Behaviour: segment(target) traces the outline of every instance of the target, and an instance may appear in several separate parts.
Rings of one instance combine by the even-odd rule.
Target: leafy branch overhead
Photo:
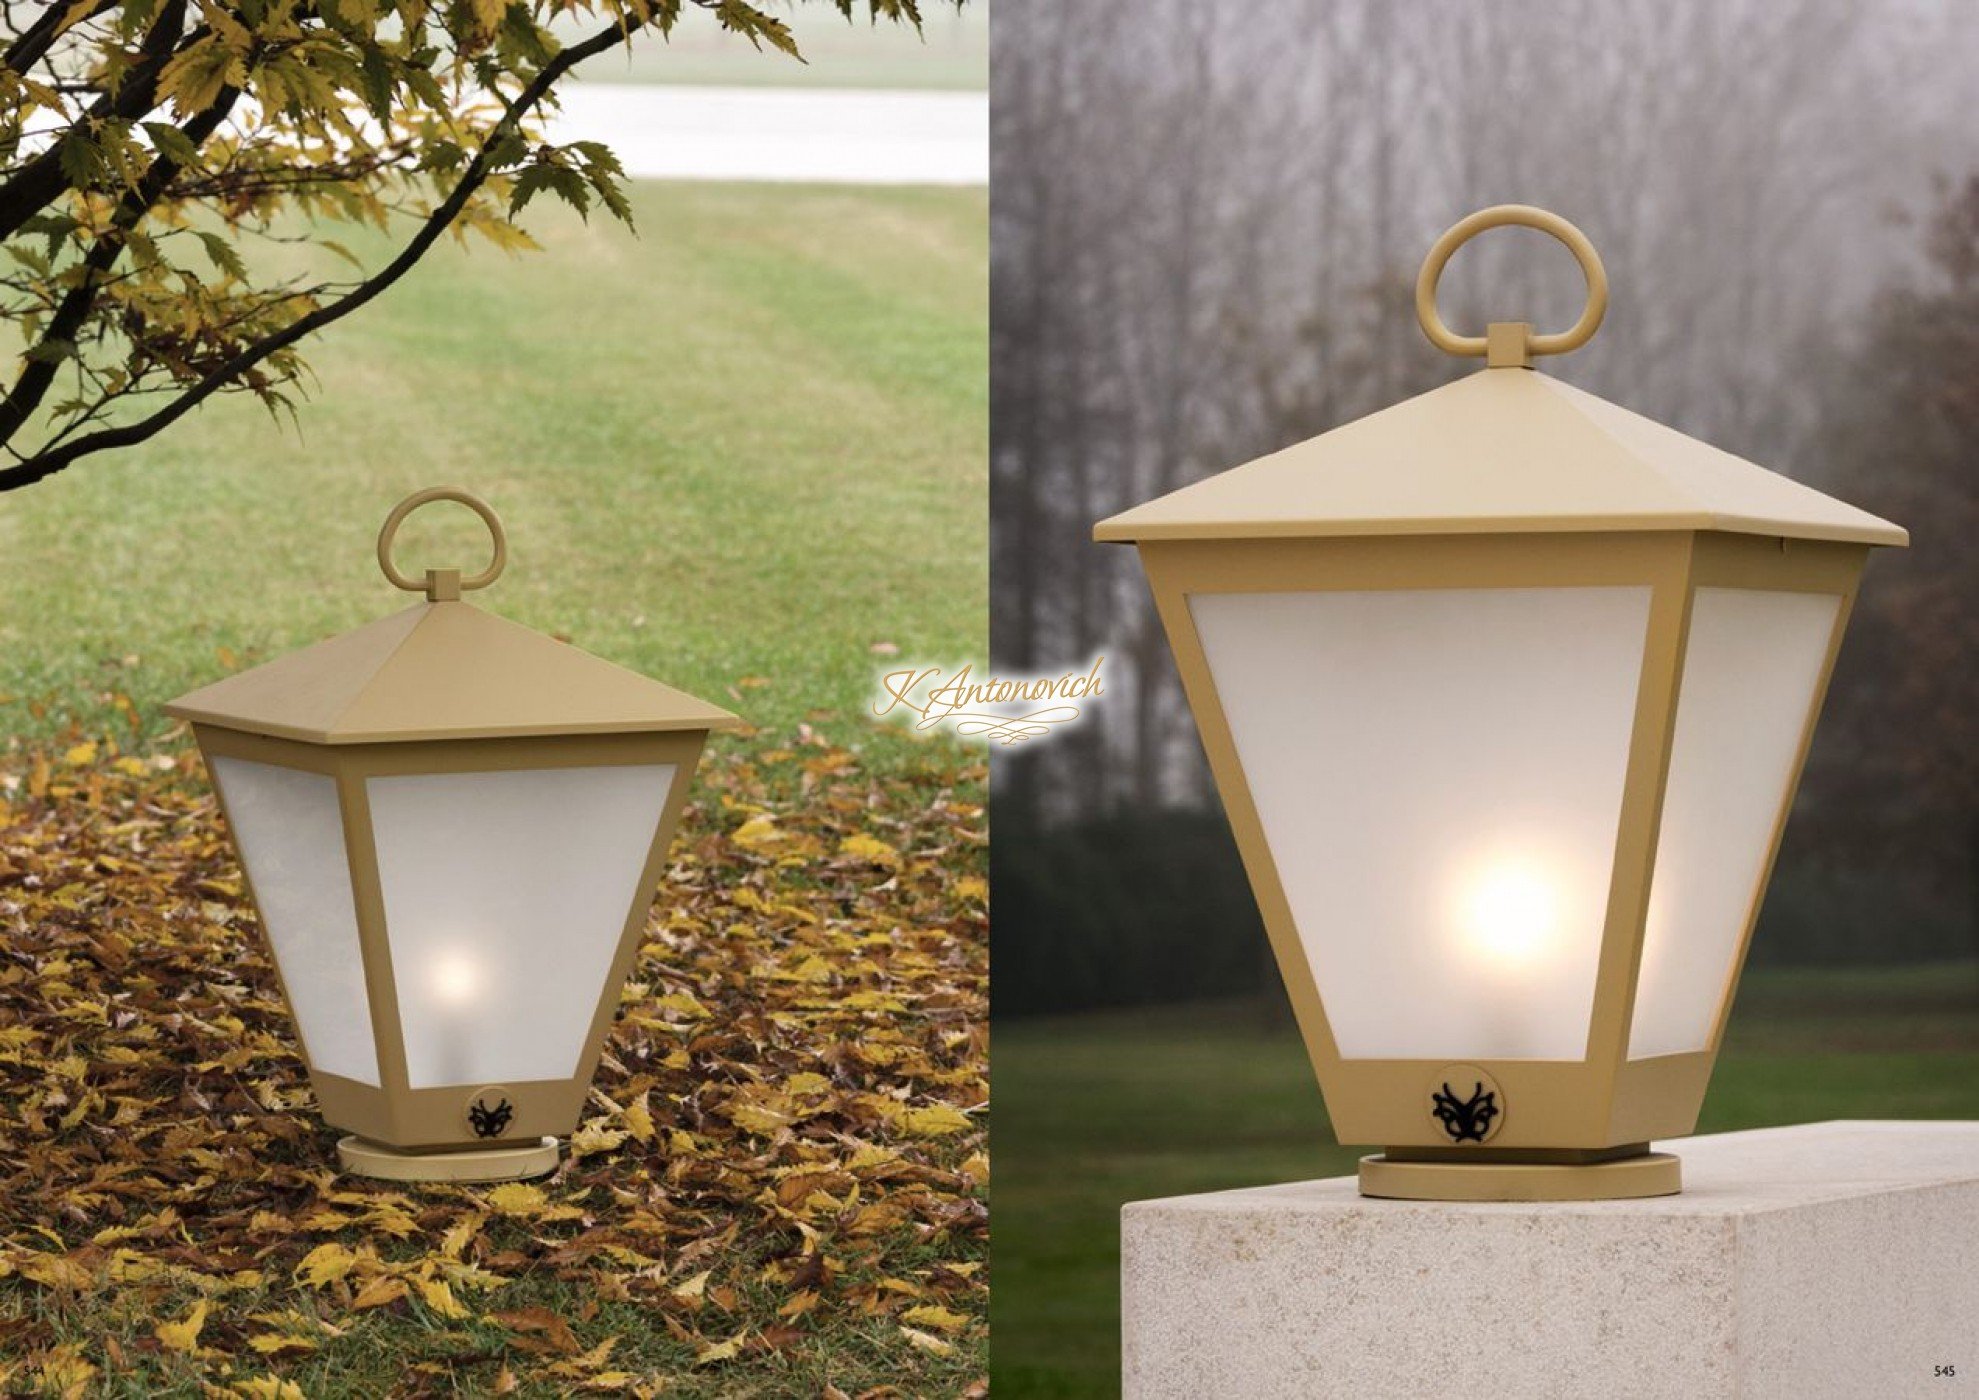
[[[300,341],[358,308],[402,277],[445,234],[482,237],[511,252],[535,246],[513,219],[541,193],[588,214],[594,203],[630,224],[618,160],[599,142],[547,143],[534,124],[575,66],[650,29],[667,37],[690,5],[759,48],[801,58],[787,22],[739,0],[0,0],[0,306],[16,334],[0,410],[0,490],[31,484],[92,453],[144,441],[217,392],[250,392],[274,413],[293,412],[307,374]],[[369,269],[332,235],[339,225],[373,227],[403,239],[384,265]],[[846,17],[919,25],[918,0],[819,0]]]

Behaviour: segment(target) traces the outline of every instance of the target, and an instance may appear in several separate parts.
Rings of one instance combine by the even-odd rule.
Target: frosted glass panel
[[[336,785],[332,777],[233,757],[212,756],[208,765],[222,796],[308,1058],[317,1069],[374,1086],[380,1083]]]
[[[639,880],[676,771],[673,764],[382,776],[366,781],[411,1088],[494,1084],[570,1077],[574,1072],[633,901],[651,899]]]
[[[1704,587],[1694,597],[1630,1045],[1632,1059],[1707,1048],[1756,895],[1838,613],[1838,596]]]
[[[1189,603],[1278,872],[1341,1053],[1348,1058],[1580,1058],[1584,1057],[1650,600],[1648,586],[1193,595]]]

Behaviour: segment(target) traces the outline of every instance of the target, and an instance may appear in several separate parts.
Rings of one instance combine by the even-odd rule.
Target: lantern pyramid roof
[[[181,696],[164,708],[174,717],[234,730],[323,744],[730,728],[739,723],[734,714],[463,601],[425,602]]]
[[[1489,368],[1103,520],[1094,529],[1099,541],[1593,531],[1704,530],[1881,545],[1904,545],[1908,534],[1896,525],[1533,369]]]

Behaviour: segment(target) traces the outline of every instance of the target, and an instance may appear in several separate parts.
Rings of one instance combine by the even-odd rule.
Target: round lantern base
[[[1582,1164],[1509,1162],[1399,1161],[1377,1154],[1360,1160],[1359,1189],[1364,1196],[1413,1200],[1468,1201],[1568,1201],[1621,1199],[1678,1194],[1681,1190],[1680,1161],[1674,1154],[1649,1152],[1619,1159]]]
[[[340,1140],[337,1148],[340,1165],[348,1173],[379,1179],[414,1182],[493,1182],[519,1180],[542,1176],[554,1171],[560,1157],[556,1138],[545,1136],[533,1142],[486,1148],[423,1153],[399,1151],[352,1135]]]

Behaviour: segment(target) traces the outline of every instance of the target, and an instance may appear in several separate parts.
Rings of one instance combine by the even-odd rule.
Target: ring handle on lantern
[[[402,499],[387,516],[377,540],[377,558],[383,574],[396,587],[410,592],[425,592],[430,602],[457,600],[462,592],[480,589],[492,584],[503,572],[506,562],[506,538],[504,528],[492,507],[478,496],[459,488],[439,485],[418,491]],[[489,564],[478,574],[463,578],[458,569],[428,569],[423,580],[415,580],[398,569],[392,558],[392,549],[399,526],[415,509],[440,499],[459,503],[474,511],[488,528],[492,541],[492,552]]]
[[[1425,259],[1416,284],[1416,311],[1423,330],[1432,344],[1454,356],[1485,356],[1489,366],[1528,366],[1532,356],[1567,353],[1587,343],[1602,322],[1608,305],[1608,281],[1599,256],[1585,233],[1567,220],[1547,210],[1528,205],[1506,204],[1480,210],[1459,221],[1438,238]],[[1481,232],[1504,226],[1529,227],[1554,236],[1572,252],[1586,280],[1587,300],[1578,321],[1566,331],[1535,334],[1526,323],[1493,323],[1487,336],[1458,335],[1443,322],[1436,307],[1438,278],[1457,249]]]

